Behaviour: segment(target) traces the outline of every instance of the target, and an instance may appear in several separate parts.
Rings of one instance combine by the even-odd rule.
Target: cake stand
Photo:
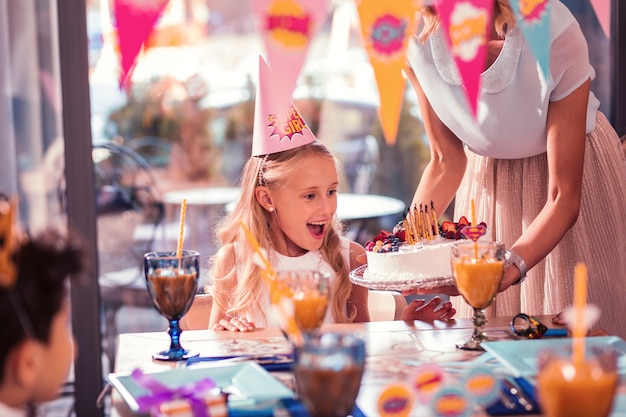
[[[351,282],[357,285],[369,288],[369,289],[384,290],[406,291],[411,290],[425,290],[450,285],[455,285],[454,280],[452,276],[446,277],[437,277],[420,280],[407,280],[385,281],[368,280],[364,278],[364,274],[367,268],[367,263],[356,268],[350,272],[349,277]]]

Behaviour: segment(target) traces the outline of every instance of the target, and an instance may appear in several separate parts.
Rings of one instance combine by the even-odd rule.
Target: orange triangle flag
[[[379,92],[380,103],[378,111],[383,133],[387,144],[395,145],[406,82],[401,72],[406,64],[406,51],[410,37],[416,33],[416,13],[419,9],[419,2],[415,0],[397,0],[384,2],[377,0],[356,0],[357,8],[360,20],[362,40],[373,68]]]

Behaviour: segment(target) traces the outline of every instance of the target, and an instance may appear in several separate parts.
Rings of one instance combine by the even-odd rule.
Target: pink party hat
[[[273,95],[274,90],[270,82],[270,68],[264,59],[260,55],[259,60],[259,77],[257,85],[252,150],[252,156],[257,156],[280,152],[308,144],[316,140],[312,132],[292,102],[288,108],[281,108]]]

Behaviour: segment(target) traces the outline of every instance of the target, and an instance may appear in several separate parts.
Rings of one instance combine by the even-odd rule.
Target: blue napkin
[[[530,401],[531,405],[533,406],[531,410],[527,410],[522,407],[516,398],[509,391],[503,384],[502,387],[502,394],[508,398],[515,407],[511,409],[506,407],[501,400],[490,406],[486,410],[488,414],[496,416],[503,415],[541,414],[541,412],[537,398],[535,388],[527,379],[520,377],[518,378],[511,378],[523,392]]]

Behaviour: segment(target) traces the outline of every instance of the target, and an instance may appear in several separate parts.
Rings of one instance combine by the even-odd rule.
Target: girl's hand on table
[[[428,302],[427,304],[425,299],[416,299],[411,301],[407,307],[403,311],[401,319],[407,321],[413,320],[430,321],[440,320],[445,321],[451,319],[455,315],[456,311],[452,306],[451,302],[447,301],[441,304],[441,298],[435,297]]]
[[[226,330],[236,332],[247,332],[254,331],[256,327],[254,323],[248,320],[244,317],[245,318],[233,318],[229,320],[225,319],[221,319],[218,323],[213,326],[213,330],[218,331],[224,331]]]

